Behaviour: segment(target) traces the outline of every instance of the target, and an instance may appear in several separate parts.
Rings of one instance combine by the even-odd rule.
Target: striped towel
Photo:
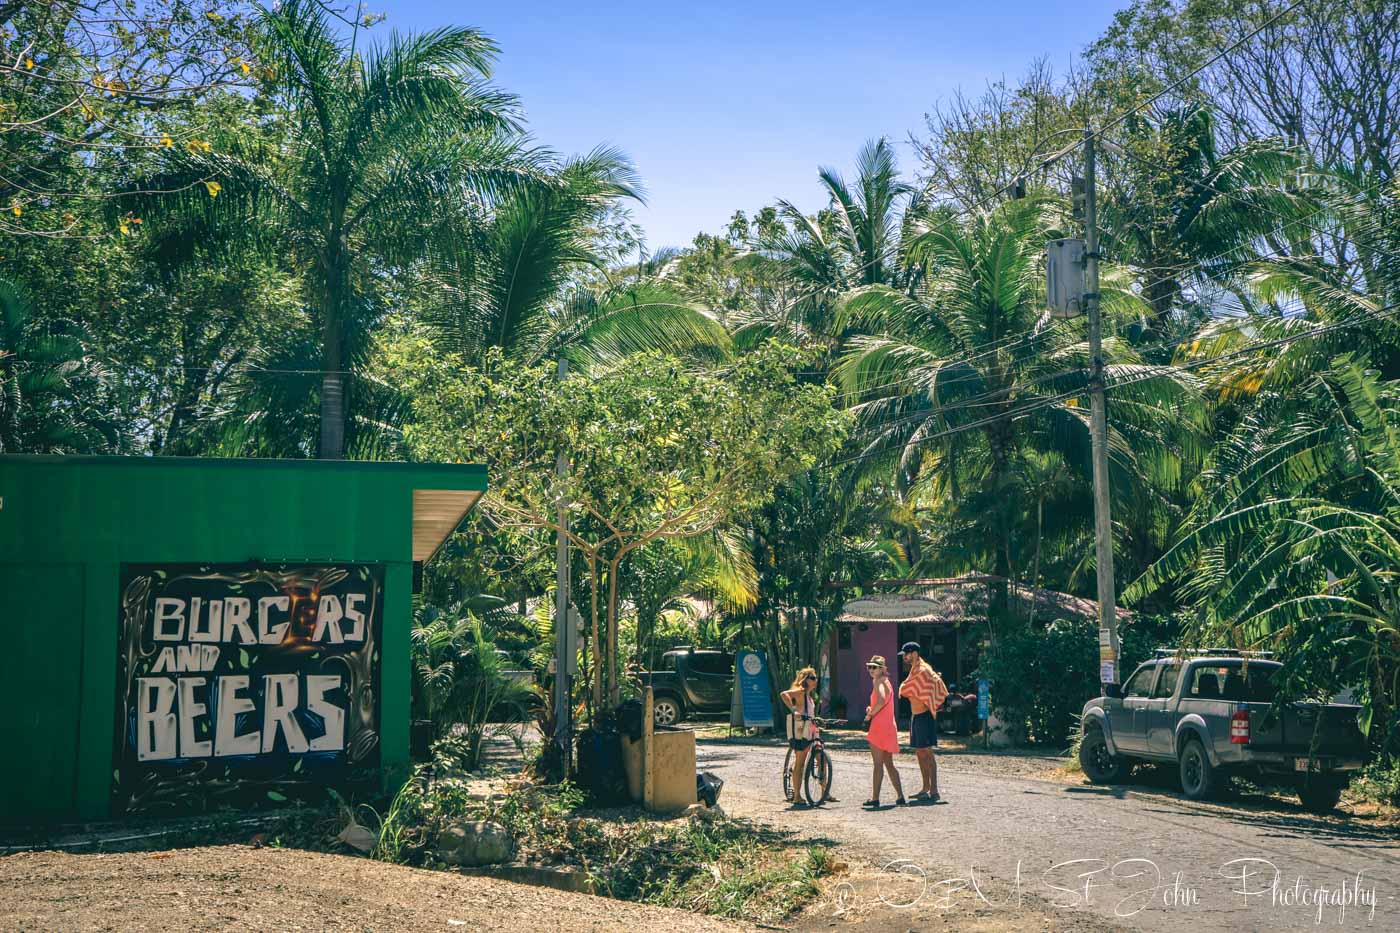
[[[941,677],[927,662],[920,659],[916,667],[903,681],[899,690],[899,696],[919,700],[930,710],[936,713],[949,692]]]

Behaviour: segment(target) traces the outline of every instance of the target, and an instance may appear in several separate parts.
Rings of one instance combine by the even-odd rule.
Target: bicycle
[[[830,799],[833,776],[833,766],[831,758],[825,750],[823,740],[818,736],[807,749],[807,759],[802,778],[802,793],[809,805],[818,806]],[[792,766],[795,750],[789,746],[783,768],[783,784],[785,800],[795,802],[797,798],[792,785]],[[804,720],[812,722],[820,728],[829,727],[838,721],[802,716]]]

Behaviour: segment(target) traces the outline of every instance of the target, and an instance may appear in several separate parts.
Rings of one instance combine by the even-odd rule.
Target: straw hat
[[[866,664],[867,668],[878,668],[883,670],[887,668],[886,662],[884,657],[879,655],[873,655]]]

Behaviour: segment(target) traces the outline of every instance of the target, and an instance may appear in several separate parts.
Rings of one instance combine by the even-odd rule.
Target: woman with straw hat
[[[894,714],[894,693],[888,677],[886,661],[882,656],[874,655],[866,664],[872,680],[872,691],[865,718],[868,727],[867,736],[874,764],[872,798],[864,802],[864,807],[878,807],[883,775],[887,771],[897,795],[896,806],[906,805],[899,775],[894,763],[894,756],[898,751],[898,736]]]

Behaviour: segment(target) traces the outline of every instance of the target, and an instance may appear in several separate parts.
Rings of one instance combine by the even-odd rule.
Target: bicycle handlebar
[[[820,726],[829,726],[840,721],[835,719],[829,719],[818,717],[808,716],[804,714],[798,714],[802,720],[813,722]]]

